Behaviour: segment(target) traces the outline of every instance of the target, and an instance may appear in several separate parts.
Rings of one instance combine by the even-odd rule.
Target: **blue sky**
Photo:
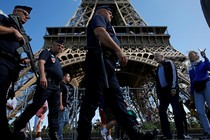
[[[137,0],[130,0],[131,3],[142,18],[149,26],[168,26],[168,32],[171,36],[170,41],[172,46],[179,51],[185,55],[187,55],[190,50],[195,50],[207,48],[206,52],[208,57],[210,54],[210,48],[208,47],[210,44],[210,30],[206,22],[202,12],[200,4],[200,0]],[[0,0],[0,7],[6,14],[10,14],[12,11],[14,6],[19,4],[22,5],[27,5],[33,7],[31,14],[31,18],[25,26],[26,32],[32,37],[31,46],[33,47],[33,51],[36,52],[43,47],[44,41],[43,37],[46,31],[46,27],[60,27],[65,26],[70,18],[71,18],[82,1],[83,0],[19,0]]]

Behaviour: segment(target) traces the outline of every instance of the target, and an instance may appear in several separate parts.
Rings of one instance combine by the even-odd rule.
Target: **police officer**
[[[15,81],[18,77],[20,68],[20,63],[29,63],[28,59],[21,59],[20,54],[16,51],[20,46],[21,43],[25,41],[23,36],[18,30],[16,25],[13,20],[7,16],[2,14],[0,14],[0,90],[0,123],[0,127],[1,137],[5,137],[9,139],[12,135],[12,134],[9,128],[8,121],[6,115],[6,95],[9,87],[11,83]],[[22,23],[23,24],[25,24],[30,18],[30,13],[32,9],[31,7],[18,5],[16,6],[15,6],[13,11],[13,15],[16,16],[22,28],[23,29]]]
[[[87,28],[87,45],[86,49],[88,50],[86,57],[85,90],[85,94],[82,101],[79,118],[77,132],[78,132],[78,136],[77,140],[91,140],[91,131],[92,125],[91,123],[92,119],[95,115],[95,111],[99,105],[99,98],[101,94],[104,96],[104,100],[108,103],[110,108],[113,112],[117,120],[129,136],[131,140],[136,140],[144,138],[142,134],[138,133],[137,128],[131,118],[127,111],[124,103],[122,91],[120,88],[119,83],[117,79],[115,69],[117,60],[122,65],[126,65],[128,60],[126,56],[123,52],[120,46],[120,43],[116,36],[115,32],[111,24],[111,20],[113,17],[112,12],[112,8],[108,5],[101,5],[96,8],[95,13],[92,18]],[[150,140],[150,137],[146,138]]]
[[[210,29],[210,1],[208,0],[200,0],[201,7],[205,18],[207,23]]]
[[[33,116],[42,106],[47,99],[49,111],[48,117],[49,135],[49,137],[53,140],[58,140],[57,134],[58,128],[58,118],[59,110],[60,90],[59,85],[63,77],[63,74],[61,66],[58,57],[57,59],[58,54],[62,52],[64,48],[63,40],[58,40],[53,43],[51,50],[43,50],[40,54],[38,60],[39,77],[37,80],[37,84],[36,91],[33,98],[33,103],[29,105],[16,121],[15,120],[14,127],[14,135],[18,137],[24,132],[20,132],[21,129],[25,127],[27,123]]]

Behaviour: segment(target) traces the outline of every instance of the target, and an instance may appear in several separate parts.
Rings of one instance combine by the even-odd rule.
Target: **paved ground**
[[[191,139],[189,140],[199,140],[199,138],[202,134],[202,129],[200,128],[198,129],[189,129],[189,135],[193,138]],[[64,138],[63,140],[76,140],[76,132],[74,133],[65,133],[63,134]],[[96,132],[92,132],[92,140],[103,140],[99,132],[100,131],[94,131]],[[42,140],[51,140],[48,137],[47,133],[45,132],[43,132],[42,135]],[[32,140],[36,139],[34,137],[34,133],[28,133],[28,136],[31,137],[27,140]],[[160,139],[162,135],[161,133],[160,133],[155,140],[160,140]],[[173,136],[173,140],[177,140],[176,136],[176,132],[174,132]]]
[[[198,133],[200,134],[191,134],[189,135],[193,138],[189,140],[199,140],[199,137],[203,134]],[[99,136],[95,137],[92,137],[92,140],[104,140]],[[62,140],[77,140],[75,139],[70,137],[66,137]],[[160,140],[160,139],[162,135],[158,135],[156,139],[154,140]],[[45,137],[43,137],[42,140],[50,140],[47,136]],[[174,134],[173,136],[173,140],[178,140]],[[34,140],[33,135],[32,138],[27,139],[29,140]]]

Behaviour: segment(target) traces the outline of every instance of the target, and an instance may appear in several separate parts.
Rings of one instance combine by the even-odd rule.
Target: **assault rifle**
[[[21,48],[20,46],[16,51],[19,53],[17,54],[22,54],[24,52],[26,53],[28,58],[30,59],[30,63],[32,71],[34,72],[36,77],[38,77],[38,70],[35,64],[35,60],[31,46],[29,42],[31,41],[31,39],[26,33],[19,18],[19,16],[12,14],[11,15],[10,13],[9,18],[13,23],[16,29],[21,33],[24,38],[25,42],[23,40],[20,44]]]

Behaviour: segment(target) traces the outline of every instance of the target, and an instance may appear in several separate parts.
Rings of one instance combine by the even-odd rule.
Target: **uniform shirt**
[[[19,54],[16,51],[16,49],[20,47],[20,45],[18,41],[16,39],[15,35],[13,34],[9,35],[1,35],[0,40],[0,50],[7,52],[11,54],[12,54],[18,58],[19,58]],[[12,27],[16,28],[15,27],[11,20],[8,20],[10,19],[2,14],[0,14],[0,25],[3,26],[8,27]]]
[[[62,68],[58,58],[56,57],[55,56],[52,50],[48,51],[49,50],[44,50],[40,53],[39,57],[39,61],[41,59],[46,61],[45,66],[45,72],[47,73],[47,77],[49,77],[56,80],[61,81],[63,76]]]
[[[87,49],[96,48],[101,48],[105,51],[103,52],[108,52],[112,55],[108,56],[111,58],[114,58],[115,62],[116,60],[117,62],[118,58],[115,53],[114,50],[111,49],[107,47],[102,44],[101,45],[100,47],[99,41],[95,35],[94,33],[94,29],[98,27],[102,27],[107,31],[110,36],[118,46],[120,46],[120,42],[117,37],[115,31],[113,27],[109,21],[108,19],[107,19],[103,16],[99,14],[95,14],[91,20],[87,28],[87,47],[86,47]]]
[[[94,33],[94,29],[98,27],[102,27],[108,32],[111,37],[115,42],[117,44],[120,46],[120,43],[117,37],[116,38],[116,34],[114,30],[114,29],[111,24],[104,16],[97,14],[95,14],[91,20],[91,21],[87,29],[87,48],[95,48],[99,47],[99,42]]]

